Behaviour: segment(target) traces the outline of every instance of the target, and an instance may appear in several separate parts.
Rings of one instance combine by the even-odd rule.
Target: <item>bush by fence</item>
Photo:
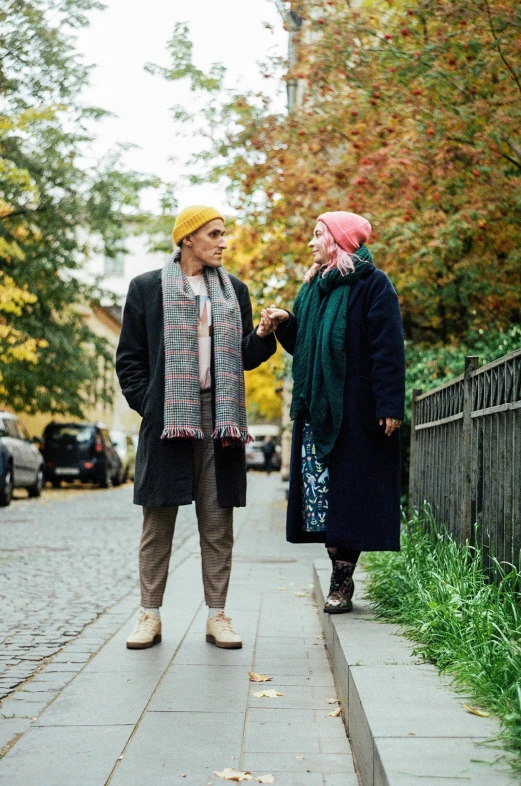
[[[464,374],[424,395],[421,390],[414,390],[411,423],[409,506],[418,509],[425,502],[429,503],[436,519],[445,525],[459,542],[469,541],[482,547],[485,554],[492,554],[498,559],[518,566],[521,547],[521,348],[482,367],[478,366],[478,357],[466,357]]]

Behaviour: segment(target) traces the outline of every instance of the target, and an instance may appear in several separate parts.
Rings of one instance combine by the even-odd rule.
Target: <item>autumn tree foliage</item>
[[[83,284],[77,274],[94,248],[108,256],[116,256],[126,235],[128,219],[139,210],[139,191],[153,181],[124,168],[120,151],[114,151],[102,161],[91,163],[92,122],[106,114],[101,109],[83,105],[80,92],[87,83],[90,69],[75,50],[74,30],[87,24],[87,12],[103,6],[95,0],[3,0],[0,15],[0,400],[17,411],[61,413],[81,416],[85,407],[100,395],[100,375],[107,374],[113,357],[107,342],[94,334],[86,325],[82,311],[101,294]],[[110,402],[110,393],[106,387],[100,397]]]
[[[317,216],[325,210],[348,209],[369,217],[375,229],[370,243],[378,265],[390,275],[400,295],[407,339],[445,346],[492,329],[501,330],[521,320],[521,6],[501,0],[421,0],[406,3],[371,0],[356,4],[342,0],[300,0],[287,4],[301,23],[297,43],[297,63],[283,78],[297,83],[302,101],[291,112],[275,112],[267,96],[239,94],[222,90],[218,71],[206,82],[191,61],[191,49],[180,45],[187,32],[178,28],[170,45],[174,67],[162,71],[166,79],[190,78],[194,91],[206,90],[202,130],[209,142],[199,161],[208,164],[204,177],[224,178],[243,225],[242,242],[251,249],[249,268],[261,302],[274,299],[290,302],[310,261],[306,247]],[[266,78],[279,78],[280,62],[266,68]]]
[[[0,396],[7,396],[7,391],[3,384],[3,378],[2,367],[19,362],[36,365],[38,358],[38,350],[46,346],[47,342],[42,339],[38,340],[13,327],[10,317],[14,315],[21,316],[24,306],[36,302],[36,297],[25,288],[17,287],[12,279],[0,272]]]

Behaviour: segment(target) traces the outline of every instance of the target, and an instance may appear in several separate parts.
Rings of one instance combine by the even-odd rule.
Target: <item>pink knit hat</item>
[[[354,213],[343,211],[336,211],[334,212],[327,212],[319,216],[318,220],[323,222],[328,228],[338,245],[350,254],[354,253],[364,243],[369,239],[372,230],[371,225],[368,220],[361,216]]]

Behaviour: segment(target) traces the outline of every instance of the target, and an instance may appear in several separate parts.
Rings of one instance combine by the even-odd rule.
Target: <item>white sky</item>
[[[213,62],[222,62],[228,69],[227,86],[241,85],[276,92],[276,84],[262,77],[258,63],[271,54],[286,56],[287,41],[280,16],[272,0],[188,0],[182,3],[176,0],[106,0],[106,10],[91,14],[91,26],[79,33],[77,44],[86,61],[97,66],[91,76],[91,86],[84,92],[83,100],[113,112],[117,117],[98,122],[95,127],[99,140],[92,152],[98,156],[119,141],[133,143],[140,148],[127,153],[126,164],[132,168],[157,175],[173,183],[181,208],[187,204],[208,203],[229,213],[224,191],[214,186],[192,186],[182,182],[183,164],[202,143],[194,134],[178,138],[169,108],[178,103],[189,108],[193,96],[183,82],[166,82],[162,77],[149,75],[142,68],[147,61],[169,66],[165,45],[172,34],[176,22],[187,22],[191,30],[195,64],[204,70]],[[155,204],[154,196],[147,194],[143,205],[151,210]],[[172,155],[179,159],[178,164],[167,164]],[[275,31],[265,29],[264,22],[270,23]]]

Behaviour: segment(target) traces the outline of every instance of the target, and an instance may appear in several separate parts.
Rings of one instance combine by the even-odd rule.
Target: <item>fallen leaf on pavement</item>
[[[336,704],[338,703],[338,699],[334,698],[328,698],[327,701],[328,704]]]
[[[268,774],[266,775],[260,776],[255,779],[258,783],[265,784],[270,784],[275,782],[275,778],[272,774]]]
[[[260,698],[262,697],[273,698],[277,697],[284,696],[284,693],[280,693],[273,689],[269,690],[266,690],[255,692],[254,691],[253,696]]]
[[[328,716],[334,717],[338,717],[341,713],[343,708],[339,707],[338,708],[328,714]]]
[[[279,591],[286,591],[287,589],[286,587],[280,586],[278,588]]]
[[[300,597],[312,597],[312,595],[308,592],[297,592],[296,591],[295,596]]]
[[[297,755],[296,758],[298,760],[303,760],[305,757],[305,755]]]
[[[273,678],[269,676],[253,672],[249,672],[250,681],[253,682],[263,682],[272,681]]]
[[[233,768],[226,768],[222,771],[213,771],[213,774],[220,778],[225,779],[230,781],[241,782],[251,780],[255,780],[249,771],[237,771]]]
[[[489,713],[485,711],[480,709],[480,708],[463,703],[462,705],[463,707],[467,712],[480,717],[489,717]]]

